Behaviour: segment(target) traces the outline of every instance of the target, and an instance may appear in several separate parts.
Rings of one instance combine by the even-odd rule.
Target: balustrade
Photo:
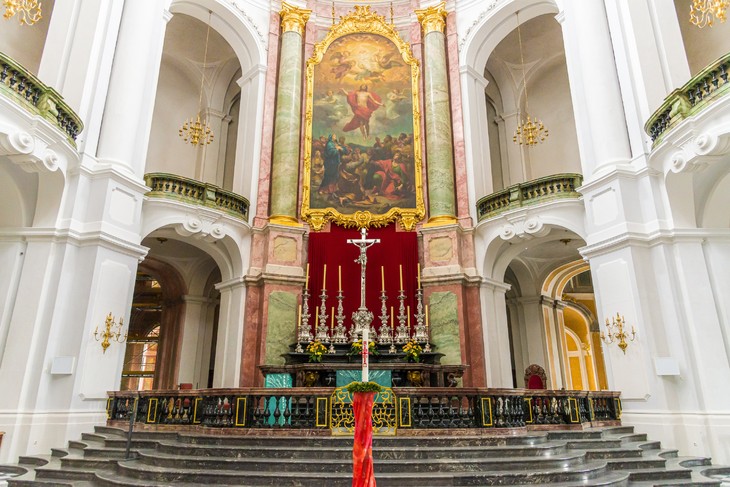
[[[241,196],[214,185],[175,175],[163,173],[150,173],[145,175],[145,184],[152,189],[146,196],[175,199],[221,210],[245,221],[248,220],[249,203],[247,199]]]
[[[478,221],[489,218],[506,211],[524,206],[531,205],[558,198],[579,198],[580,194],[576,190],[582,183],[583,177],[579,174],[568,173],[549,176],[511,186],[505,189],[482,198],[477,202]]]
[[[65,133],[70,143],[75,146],[75,142],[78,135],[83,129],[83,123],[76,113],[66,104],[61,95],[52,88],[43,83],[25,68],[4,54],[0,52],[0,91],[28,111],[44,118],[54,124]]]
[[[385,425],[397,422],[397,426],[390,429],[391,434],[397,429],[511,429],[518,428],[537,429],[552,425],[591,425],[619,422],[621,414],[621,405],[618,392],[559,391],[515,389],[437,388],[409,388],[394,388],[375,405],[374,414],[382,418],[380,430],[385,431]],[[346,432],[352,415],[349,401],[333,393],[342,389],[315,387],[307,388],[234,389],[179,391],[110,392],[107,408],[108,421],[128,424],[136,403],[136,423],[147,425],[174,425],[230,429],[290,429],[331,430],[336,433]]]
[[[681,121],[698,113],[722,96],[728,91],[728,69],[730,69],[730,52],[711,64],[691,79],[683,86],[675,90],[667,96],[662,104],[649,119],[645,126],[645,130],[652,140],[654,145],[658,144],[670,128],[674,127]]]

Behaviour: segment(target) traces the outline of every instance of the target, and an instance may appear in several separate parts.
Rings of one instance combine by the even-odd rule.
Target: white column
[[[686,82],[691,76],[673,0],[612,0],[605,2],[616,59],[632,149],[634,156],[651,152],[651,141],[643,127],[644,123],[661,104],[665,96]]]
[[[100,121],[104,110],[109,79],[122,13],[123,2],[100,2],[96,0],[67,0],[54,3],[38,77],[59,92],[72,109],[77,113],[85,124],[85,129],[76,141],[80,151],[94,154],[99,136]]]
[[[597,171],[630,162],[631,156],[622,99],[606,13],[603,0],[581,0],[573,2],[556,17],[562,26],[564,43],[579,146],[584,177],[589,180]]]
[[[511,363],[505,294],[510,288],[508,284],[484,278],[481,285],[482,320],[484,329],[484,349],[487,383],[488,387],[503,387],[508,388],[512,387]]]
[[[487,111],[485,90],[488,83],[484,76],[468,66],[461,66],[460,70],[463,101],[462,105],[464,130],[465,134],[464,140],[467,174],[467,189],[469,201],[475,202],[480,198],[494,192],[494,183],[492,179],[488,131]],[[471,205],[470,211],[473,220],[477,221],[475,205]]]
[[[144,171],[160,66],[166,23],[172,16],[165,8],[166,0],[147,0],[143,2],[125,2],[120,31],[113,63],[111,81],[109,88],[97,155],[100,162],[116,165],[139,177],[143,175]]]
[[[241,277],[228,282],[224,282],[216,285],[221,294],[220,299],[220,308],[215,359],[213,387],[239,387],[241,368],[241,361],[243,345],[244,315],[244,307],[246,295],[246,287]]]
[[[199,353],[198,344],[201,343],[205,335],[205,328],[204,324],[201,320],[205,306],[208,301],[208,298],[201,296],[184,295],[183,299],[185,303],[185,313],[183,321],[180,353],[179,357],[178,380],[179,383],[191,383],[195,386],[196,378],[195,373],[198,363],[202,358]]]

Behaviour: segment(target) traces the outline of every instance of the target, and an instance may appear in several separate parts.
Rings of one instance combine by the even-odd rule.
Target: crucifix
[[[366,307],[365,297],[366,281],[366,271],[367,257],[366,252],[368,248],[375,244],[380,243],[380,239],[367,239],[367,228],[360,228],[361,237],[358,239],[348,239],[346,243],[355,245],[360,249],[360,253],[355,262],[360,264],[361,268],[360,287],[361,304],[357,311],[353,313],[353,321],[355,324],[354,336],[356,337],[358,333],[362,332],[362,382],[368,382],[369,378],[369,336],[370,324],[374,318],[373,313],[369,312]]]

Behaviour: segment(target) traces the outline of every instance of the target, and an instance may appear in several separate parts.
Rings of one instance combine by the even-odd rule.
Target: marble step
[[[347,445],[334,447],[319,447],[315,449],[308,446],[292,446],[284,448],[265,445],[257,446],[232,446],[196,445],[162,442],[157,445],[156,452],[188,456],[214,457],[271,458],[341,458],[352,459],[352,439]],[[564,453],[568,451],[562,444],[546,444],[529,447],[521,446],[509,447],[475,446],[446,447],[442,446],[421,446],[417,447],[395,446],[378,446],[373,449],[374,459],[431,459],[457,457],[462,458],[539,457]],[[90,452],[87,448],[86,452],[96,456],[96,451]],[[107,450],[102,450],[97,454],[104,454]],[[641,451],[636,450],[640,456]]]
[[[307,459],[254,458],[203,458],[195,456],[181,456],[143,450],[139,452],[138,464],[150,465],[172,469],[183,465],[186,469],[204,470],[253,471],[312,472],[337,472],[350,470],[352,463],[351,458],[311,460]],[[546,470],[560,468],[566,469],[585,464],[584,454],[578,455],[559,455],[548,457],[520,457],[493,459],[440,458],[422,462],[415,462],[410,459],[396,460],[376,460],[375,465],[379,472],[394,472],[409,471],[417,474],[436,472],[469,472],[499,470]],[[654,465],[647,463],[647,468]]]

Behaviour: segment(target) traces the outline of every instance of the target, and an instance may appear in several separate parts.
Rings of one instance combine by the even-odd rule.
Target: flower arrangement
[[[357,382],[352,382],[345,387],[350,393],[361,392],[379,392],[382,390],[382,386],[381,386],[375,382],[359,382],[355,381]]]
[[[324,354],[327,353],[327,347],[317,340],[309,343],[306,350],[309,355],[309,362],[321,362]]]
[[[413,339],[405,344],[402,348],[402,350],[405,354],[405,360],[408,362],[420,362],[420,356],[423,350],[421,346]]]
[[[363,347],[361,339],[356,339],[352,344],[350,349],[347,354],[351,356],[360,355]],[[370,355],[379,355],[376,345],[374,341],[368,341],[368,350]]]

